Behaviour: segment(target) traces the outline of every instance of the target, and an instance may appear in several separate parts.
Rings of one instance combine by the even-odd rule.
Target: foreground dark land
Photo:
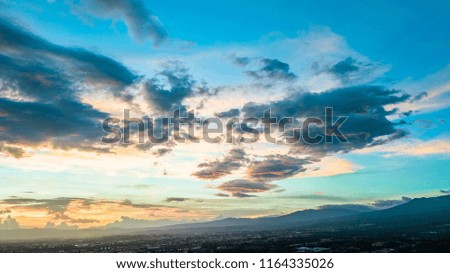
[[[221,233],[209,233],[189,235],[177,234],[156,235],[114,236],[94,239],[60,240],[25,242],[7,243],[0,244],[0,252],[450,252],[450,231],[438,228],[434,230],[403,233],[404,232],[385,232],[381,230],[368,230],[367,232],[355,230],[331,231],[310,229],[277,231],[243,232]]]
[[[440,197],[415,199],[407,203],[387,210],[366,212],[360,212],[338,209],[302,211],[280,217],[253,219],[227,219],[208,223],[173,226],[157,229],[137,231],[133,234],[79,239],[60,239],[13,241],[0,243],[0,252],[450,252],[450,195]]]

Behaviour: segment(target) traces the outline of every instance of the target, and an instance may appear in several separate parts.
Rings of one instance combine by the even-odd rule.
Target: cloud
[[[331,209],[336,209],[340,210],[342,209],[347,210],[351,210],[361,212],[365,212],[372,211],[374,208],[368,205],[358,204],[337,204],[335,205],[326,205],[320,206],[317,208],[322,210]]]
[[[304,165],[312,163],[310,160],[304,159],[300,159],[285,155],[272,155],[261,161],[254,161],[247,167],[246,171],[246,175],[248,179],[256,181],[271,181],[284,179],[295,175],[301,172],[307,171]]]
[[[89,105],[74,101],[61,101],[50,104],[46,103],[14,101],[8,99],[0,98],[0,108],[3,114],[0,118],[0,122],[4,130],[0,132],[0,139],[12,143],[36,143],[45,142],[52,139],[56,146],[69,147],[83,147],[84,143],[88,145],[99,138],[102,134],[99,121],[109,116],[107,114],[94,109]]]
[[[148,189],[153,187],[153,185],[145,184],[136,184],[132,185],[122,185],[118,187],[121,188],[131,188],[139,190]]]
[[[188,73],[187,69],[178,63],[170,64],[168,65],[170,66],[150,79],[145,81],[143,88],[144,94],[152,109],[163,113],[180,108],[184,109],[183,100],[193,95],[198,90],[195,82]]]
[[[323,200],[331,202],[340,202],[347,201],[347,199],[343,197],[329,195],[321,194],[309,194],[305,195],[294,195],[284,196],[281,198],[293,199],[312,200]]]
[[[399,200],[377,200],[372,203],[371,202],[371,206],[378,208],[382,208],[381,209],[393,207],[398,205],[403,204],[412,200],[411,198],[404,196]]]
[[[411,139],[405,142],[394,142],[390,144],[379,146],[369,147],[362,150],[356,152],[361,154],[376,153],[381,153],[386,155],[384,156],[399,156],[403,155],[410,156],[419,156],[440,155],[438,154],[446,155],[450,155],[450,141],[445,139],[436,139],[427,141],[423,141],[418,139]]]
[[[311,128],[310,135],[318,135],[323,137],[319,143],[312,145],[296,134],[301,133],[301,128],[290,128],[284,133],[285,137],[291,132],[298,142],[288,143],[290,155],[270,155],[261,160],[256,160],[246,163],[247,166],[245,180],[253,182],[257,181],[265,183],[294,176],[307,171],[305,165],[313,164],[330,155],[357,150],[372,146],[373,147],[388,143],[405,136],[406,132],[395,127],[397,125],[386,118],[394,112],[385,110],[385,106],[398,103],[409,99],[409,95],[405,94],[398,90],[390,90],[377,86],[357,86],[334,89],[320,93],[300,92],[287,98],[272,102],[260,104],[254,103],[247,103],[240,111],[244,113],[244,117],[263,117],[264,110],[271,109],[271,115],[279,119],[286,117],[294,117],[298,119],[316,117],[326,122],[325,108],[329,107],[333,108],[334,122],[341,116],[347,119],[339,128],[348,142],[341,141],[335,137],[329,142],[325,142],[325,137],[331,129],[330,123]],[[200,171],[197,175],[212,179],[216,179],[230,173],[227,168],[221,168],[213,169],[209,168],[204,172]],[[226,161],[223,165],[232,164],[234,170],[243,165],[236,161]],[[249,194],[246,192],[234,192],[233,197],[238,195],[235,193]],[[219,160],[215,165],[221,166]],[[203,167],[212,167],[208,164]]]
[[[148,39],[152,40],[155,46],[159,46],[168,37],[167,32],[157,16],[154,15],[146,6],[144,1],[140,0],[81,0],[80,2],[72,1],[70,4],[78,14],[83,15],[88,14],[94,17],[107,18],[111,18],[115,20],[121,20],[125,22],[132,37],[137,41],[142,42]]]
[[[286,137],[291,133],[298,138],[296,142],[288,143],[290,155],[279,154],[266,156],[261,160],[254,160],[246,162],[245,178],[235,181],[252,183],[258,191],[249,191],[237,190],[224,183],[220,184],[217,188],[231,193],[236,197],[245,197],[256,192],[267,191],[271,189],[269,182],[296,176],[307,171],[306,165],[312,165],[329,156],[338,153],[362,149],[368,147],[375,147],[403,137],[407,134],[404,130],[395,128],[395,124],[386,117],[394,111],[386,111],[384,107],[391,104],[395,104],[409,99],[409,95],[402,93],[398,90],[390,90],[377,86],[356,86],[339,88],[320,93],[301,92],[281,100],[262,104],[252,103],[247,103],[241,110],[245,117],[262,117],[265,110],[270,109],[272,115],[278,119],[292,117],[299,119],[311,117],[316,117],[326,122],[325,108],[331,107],[335,118],[331,121],[335,123],[338,117],[346,117],[346,122],[340,124],[340,130],[348,141],[342,141],[334,137],[331,142],[325,142],[325,138],[331,129],[331,124],[327,122],[312,129],[308,134],[322,136],[322,140],[314,145],[307,142],[297,134],[301,133],[303,128],[295,128],[296,124],[283,133]],[[194,175],[211,179],[216,179],[232,172],[223,166],[231,165],[232,171],[239,168],[243,165],[238,161],[226,160],[222,162],[217,160],[214,164],[204,166],[209,168]],[[214,169],[214,165],[221,168]],[[264,188],[256,188],[260,186]]]
[[[256,196],[251,193],[259,193],[268,191],[277,187],[276,185],[271,184],[263,182],[252,181],[245,179],[236,179],[238,180],[233,180],[222,183],[215,188],[227,192],[233,195],[232,196],[240,198],[251,197]]]
[[[0,143],[0,152],[6,153],[6,154],[11,156],[17,159],[21,158],[25,156],[25,151],[21,148],[19,147],[9,146],[2,143]]]
[[[440,190],[440,193],[446,194],[450,194],[450,189],[448,190]]]
[[[120,202],[120,205],[127,206],[135,208],[158,208],[163,207],[165,206],[159,205],[148,203],[135,203],[128,199],[123,200],[125,201]],[[106,202],[104,201],[98,201],[101,202],[105,203]],[[107,201],[106,201],[107,204],[109,202]]]
[[[395,84],[395,88],[406,90],[413,95],[411,99],[395,106],[400,112],[423,113],[436,111],[440,109],[447,109],[450,102],[450,81],[448,75],[450,72],[450,65],[447,65],[446,67],[432,74],[426,76],[420,79],[407,79]]]
[[[0,204],[25,206],[33,208],[43,208],[47,209],[52,212],[61,212],[65,211],[70,202],[75,201],[81,201],[85,204],[89,204],[94,200],[90,199],[78,198],[64,197],[60,197],[62,198],[46,199],[20,198],[9,198],[1,200]]]
[[[173,150],[169,148],[160,148],[158,149],[152,153],[153,155],[158,156],[158,157],[163,156],[171,152]]]
[[[239,169],[243,166],[248,162],[245,151],[240,148],[232,148],[228,153],[228,154],[221,159],[217,159],[213,161],[199,164],[198,167],[202,169],[193,173],[192,175],[200,179],[207,180],[214,180],[219,178],[230,174],[234,171]]]
[[[114,222],[106,225],[104,228],[108,229],[110,228],[131,229],[143,228],[154,227],[164,226],[167,225],[180,224],[180,222],[178,221],[169,220],[165,219],[157,220],[137,219],[130,217],[126,216],[122,216],[121,219]]]
[[[173,197],[168,197],[170,198],[166,198],[165,201],[166,202],[183,202],[189,200],[189,198]]]
[[[229,197],[229,195],[228,194],[220,193],[216,193],[215,196],[222,197]]]
[[[261,79],[278,80],[292,80],[298,77],[295,74],[291,72],[289,64],[282,62],[277,59],[272,59],[264,58],[259,60],[261,67],[257,70],[246,71],[245,73],[249,76],[257,80]],[[242,62],[242,57],[241,60]]]
[[[249,64],[251,64],[250,63],[252,59],[248,57],[239,57],[235,55],[230,56],[230,57],[234,64],[238,65],[243,67]]]
[[[37,143],[50,142],[56,147],[66,149],[75,147],[80,149],[101,152],[108,152],[107,148],[94,147],[102,133],[99,121],[110,115],[95,109],[90,105],[82,102],[80,97],[85,92],[101,87],[112,95],[125,101],[132,101],[132,95],[125,90],[136,83],[140,77],[120,63],[106,56],[80,48],[66,47],[54,44],[0,17],[0,122],[2,126],[0,133],[0,141],[6,141],[12,144],[33,145]],[[15,157],[20,156],[20,150],[15,150]]]
[[[398,199],[376,200],[368,204],[349,204],[323,205],[318,207],[318,209],[346,209],[355,210],[359,211],[364,212],[375,210],[379,210],[391,208],[408,202],[412,200],[413,199],[408,197],[404,196],[400,199]],[[345,201],[345,199],[339,200],[337,199],[333,201],[335,201],[339,202],[340,201]]]
[[[336,164],[330,167],[332,170],[326,170],[322,171],[317,174],[313,173],[308,174],[306,166],[308,165],[315,166],[319,164],[319,159],[313,158],[298,158],[288,155],[276,154],[262,156],[262,159],[252,159],[247,158],[245,165],[246,166],[244,179],[238,179],[235,181],[246,181],[257,184],[250,184],[253,185],[263,185],[261,192],[268,191],[274,188],[272,184],[267,184],[270,182],[285,179],[291,177],[314,176],[324,176],[340,174],[341,173],[353,172],[358,168],[345,160],[330,160],[326,156],[325,159],[324,164]],[[251,197],[243,195],[248,193],[246,192],[232,191],[232,196],[237,197]],[[304,198],[327,199],[327,197],[318,195],[316,196],[310,196],[302,195],[297,198]],[[216,187],[217,189],[224,190],[223,183]],[[217,177],[218,178],[223,174],[219,170]],[[282,188],[272,192],[283,192]],[[229,191],[228,186],[225,191]],[[333,167],[337,168],[335,171]],[[211,174],[209,171],[207,174]],[[252,197],[257,195],[251,195]]]
[[[282,100],[263,104],[247,103],[242,110],[245,117],[262,117],[265,110],[270,109],[273,116],[279,119],[285,117],[305,118],[316,117],[325,121],[325,108],[332,107],[335,119],[340,116],[347,118],[339,129],[348,142],[343,142],[335,139],[330,143],[325,143],[325,132],[332,130],[330,122],[327,128],[320,126],[310,128],[310,135],[322,135],[322,140],[313,146],[300,138],[299,131],[289,130],[284,135],[292,134],[298,141],[290,145],[292,153],[307,154],[315,154],[321,157],[325,155],[340,152],[347,152],[356,149],[361,149],[370,145],[375,145],[380,137],[400,137],[405,135],[400,129],[395,128],[395,124],[386,118],[393,112],[385,110],[384,106],[401,102],[408,99],[409,95],[403,94],[398,90],[390,90],[377,86],[357,86],[334,89],[320,93],[301,92]]]
[[[415,102],[423,99],[427,97],[428,95],[428,93],[426,92],[422,92],[418,94],[413,97],[410,101],[411,102]]]
[[[378,78],[382,75],[389,70],[389,66],[378,63],[372,63],[366,58],[360,56],[358,59],[351,57],[347,57],[336,62],[330,65],[326,65],[323,67],[320,66],[319,62],[314,63],[313,68],[316,72],[316,76],[322,76],[328,74],[339,80],[341,84],[348,85],[349,83],[354,84],[358,84],[370,82]]]
[[[78,229],[78,226],[76,225],[70,225],[65,222],[61,222],[58,224],[53,223],[48,221],[44,228],[47,229],[52,229],[69,230],[74,230]]]
[[[8,215],[6,219],[2,222],[1,220],[2,220],[0,217],[0,230],[6,230],[19,229],[20,226],[19,225],[17,221],[9,215]]]
[[[240,113],[240,110],[237,108],[232,108],[230,110],[218,113],[215,114],[216,117],[221,118],[223,119],[228,118],[238,117]]]
[[[156,222],[166,220],[176,222],[182,222],[188,220],[201,219],[205,220],[214,218],[213,216],[201,209],[196,211],[184,206],[182,210],[179,207],[148,203],[135,203],[129,200],[122,201],[87,198],[78,198],[64,197],[43,199],[25,198],[16,197],[0,200],[0,209],[13,215],[21,227],[28,228],[69,228],[82,228],[103,227],[108,224],[119,220],[124,214],[131,218],[155,221]],[[168,202],[183,202],[177,198]],[[188,199],[184,197],[184,202]]]
[[[340,61],[332,66],[328,69],[328,72],[331,73],[340,78],[347,78],[350,73],[358,71],[360,68],[357,64],[356,60],[350,57],[349,57],[344,60]]]
[[[54,95],[57,100],[61,95],[65,98],[73,98],[76,94],[77,88],[73,85],[76,80],[80,79],[96,85],[101,84],[108,88],[117,96],[127,97],[122,93],[124,88],[134,83],[140,77],[117,61],[106,56],[80,48],[60,46],[50,42],[0,17],[0,48],[2,52],[0,56],[0,66],[10,68],[1,70],[1,77],[11,85],[16,86],[27,95],[48,100],[48,95]]]
[[[334,156],[324,157],[320,161],[314,162],[308,166],[308,170],[304,172],[299,173],[294,177],[317,177],[332,176],[346,174],[354,173],[362,168],[362,167],[348,160]]]

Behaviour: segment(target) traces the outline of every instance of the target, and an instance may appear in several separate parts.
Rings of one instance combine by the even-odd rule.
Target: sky
[[[111,0],[0,1],[0,228],[84,228],[139,224],[158,225],[212,220],[227,217],[258,217],[284,214],[328,205],[363,204],[378,209],[402,203],[410,198],[449,194],[450,118],[450,3],[446,1],[277,1],[175,1]],[[349,142],[343,144],[334,138],[332,143],[270,143],[262,139],[252,143],[239,142],[239,137],[249,135],[238,128],[233,131],[238,137],[233,143],[207,143],[200,132],[200,141],[180,143],[171,137],[164,144],[138,143],[137,126],[131,125],[131,142],[103,143],[101,138],[109,135],[102,128],[102,121],[113,118],[124,119],[124,110],[128,108],[131,118],[165,117],[180,108],[184,114],[191,109],[197,118],[238,118],[261,117],[268,108],[276,118],[293,117],[299,122],[309,117],[324,118],[325,107],[332,107],[335,115],[348,117],[340,129]],[[273,134],[281,138],[284,133],[274,129]],[[124,123],[114,128],[125,129]]]

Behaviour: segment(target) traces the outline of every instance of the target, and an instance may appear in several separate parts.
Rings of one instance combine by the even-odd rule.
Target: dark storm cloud
[[[320,142],[314,145],[309,144],[300,138],[297,143],[291,145],[291,152],[296,153],[324,155],[329,153],[346,152],[355,149],[360,149],[372,144],[373,145],[385,143],[380,138],[394,139],[404,136],[405,132],[396,128],[394,123],[386,118],[396,110],[388,111],[384,109],[386,105],[399,103],[407,100],[410,96],[397,90],[390,90],[376,86],[357,86],[355,87],[339,88],[320,93],[303,92],[283,100],[265,104],[247,103],[242,110],[245,117],[262,117],[265,110],[270,109],[273,116],[278,118],[287,117],[301,118],[316,117],[325,122],[325,108],[329,107],[333,108],[334,122],[339,116],[348,117],[339,129],[349,142],[342,142],[335,139],[330,143]],[[332,128],[330,123],[327,128],[322,125],[311,128],[310,134],[324,136]],[[292,133],[296,137],[301,131],[290,131],[285,134]]]
[[[271,181],[284,179],[295,175],[301,172],[307,171],[303,165],[309,164],[312,162],[307,159],[300,159],[285,155],[271,155],[273,156],[268,156],[265,160],[252,162],[247,168],[246,171],[247,178],[253,181]]]
[[[266,192],[277,187],[276,185],[271,184],[263,182],[252,181],[245,179],[236,179],[238,180],[233,180],[222,183],[215,188],[230,193],[234,197],[242,198],[249,197],[254,197],[253,193],[257,193]]]
[[[292,80],[298,77],[295,74],[291,72],[289,64],[280,61],[276,59],[269,59],[265,58],[260,60],[260,63],[263,65],[258,70],[246,71],[246,74],[251,77],[257,79],[262,79],[264,78],[272,80]]]
[[[105,18],[110,18],[114,20],[123,20],[127,26],[133,38],[141,42],[151,39],[156,47],[168,37],[167,32],[158,18],[146,6],[144,1],[140,0],[82,0],[78,2],[71,1],[71,5],[78,11],[83,12],[83,15],[87,13],[93,16]]]
[[[344,77],[348,75],[349,73],[358,71],[360,69],[355,59],[349,57],[335,64],[331,67],[329,68],[328,72],[333,74],[339,77]]]
[[[192,175],[200,179],[207,180],[214,180],[219,178],[223,176],[231,174],[233,171],[237,170],[243,166],[248,162],[245,151],[239,148],[234,148],[223,158],[212,161],[199,164],[198,167],[203,169],[193,173]]]

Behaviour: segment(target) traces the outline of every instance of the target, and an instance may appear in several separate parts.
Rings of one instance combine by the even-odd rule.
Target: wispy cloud
[[[439,155],[439,154],[446,155],[450,155],[450,141],[446,139],[436,139],[427,141],[423,141],[418,139],[409,139],[408,141],[398,142],[394,142],[390,144],[381,146],[371,147],[361,150],[357,151],[356,153],[366,154],[371,153],[381,153],[386,155],[384,156],[397,156],[401,155],[412,156],[416,156]]]
[[[75,13],[82,17],[86,16],[87,14],[93,17],[116,20],[125,22],[132,37],[138,41],[142,42],[148,39],[152,40],[155,46],[158,46],[167,39],[168,35],[166,30],[160,21],[158,17],[151,12],[146,5],[145,1],[139,0],[83,0],[79,1],[69,1],[70,4]]]

